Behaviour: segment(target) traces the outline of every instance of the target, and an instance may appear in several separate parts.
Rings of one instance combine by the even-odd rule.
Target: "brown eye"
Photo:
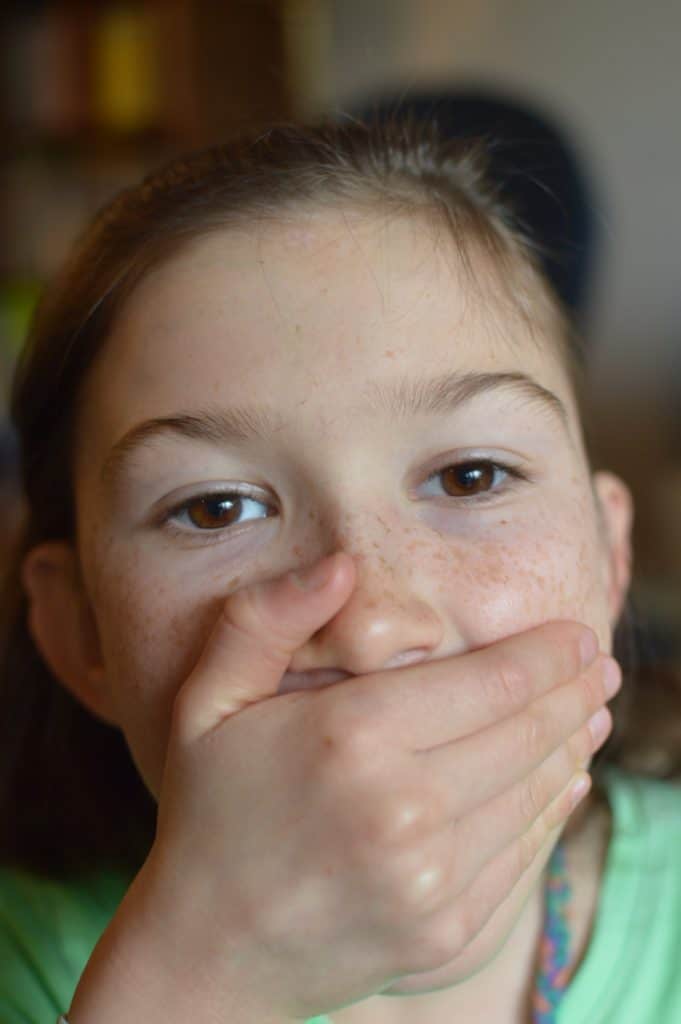
[[[187,516],[193,525],[203,529],[213,529],[228,526],[239,520],[242,504],[242,499],[239,495],[229,496],[206,497],[194,501],[186,507]]]
[[[239,523],[269,516],[272,511],[265,503],[247,495],[235,492],[201,496],[191,500],[173,513],[169,518],[183,519],[191,526],[201,531],[224,529]]]
[[[444,490],[451,496],[460,496],[480,493],[490,490],[494,484],[495,468],[494,464],[487,462],[470,462],[447,467],[439,472]]]

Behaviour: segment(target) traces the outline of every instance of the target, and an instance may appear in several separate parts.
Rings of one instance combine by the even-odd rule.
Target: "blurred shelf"
[[[0,252],[0,365],[3,387],[39,290],[61,263],[78,232],[95,211],[121,189],[180,152],[217,142],[245,126],[290,116],[291,108],[286,14],[290,0],[233,0],[223,4],[200,0],[5,0],[0,13],[0,229],[5,244]]]

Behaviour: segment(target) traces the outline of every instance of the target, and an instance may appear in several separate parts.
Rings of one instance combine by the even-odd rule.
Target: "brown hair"
[[[389,124],[327,123],[311,127],[281,126],[176,160],[114,199],[98,216],[77,243],[67,264],[43,295],[15,373],[10,412],[20,440],[22,480],[27,514],[5,583],[0,654],[0,857],[44,872],[63,873],[109,862],[133,869],[141,863],[153,837],[155,804],[139,777],[121,734],[90,715],[55,679],[36,650],[27,626],[27,602],[19,577],[25,552],[45,540],[76,540],[72,460],[76,417],[82,383],[124,300],[146,272],[196,238],[227,226],[252,224],[258,218],[276,217],[300,204],[346,203],[403,212],[418,210],[446,225],[465,264],[471,243],[483,244],[499,265],[536,284],[533,294],[550,307],[560,327],[556,339],[573,379],[577,380],[576,342],[550,286],[541,277],[530,236],[518,224],[497,186],[485,177],[485,146],[480,142],[441,139],[434,124],[404,119]],[[614,703],[615,733],[594,761],[594,770],[607,761],[626,764],[628,756],[666,755],[667,760],[643,768],[662,775],[681,772],[677,735],[667,741],[662,724],[681,708],[679,690],[658,686],[655,700],[627,670],[627,681]],[[618,629],[618,644],[626,640],[626,621]]]

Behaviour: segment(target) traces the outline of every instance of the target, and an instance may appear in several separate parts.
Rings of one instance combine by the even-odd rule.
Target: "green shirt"
[[[605,780],[613,816],[613,832],[608,851],[594,929],[587,953],[571,982],[558,1012],[558,1024],[678,1024],[681,1020],[681,784],[648,780],[610,769]],[[129,883],[121,874],[94,875],[75,884],[58,883],[6,868],[0,870],[0,1024],[55,1024],[57,1015],[67,1010],[84,965]],[[329,1024],[329,1017],[313,1017],[307,1024]]]

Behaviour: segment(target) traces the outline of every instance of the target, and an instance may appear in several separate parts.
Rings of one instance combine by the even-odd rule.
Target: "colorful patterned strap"
[[[547,866],[545,892],[545,907],[544,926],[539,952],[539,960],[533,995],[533,1024],[555,1024],[557,1009],[568,983],[570,933],[568,915],[568,907],[571,897],[571,888],[566,869],[565,849],[560,841],[554,849]]]

